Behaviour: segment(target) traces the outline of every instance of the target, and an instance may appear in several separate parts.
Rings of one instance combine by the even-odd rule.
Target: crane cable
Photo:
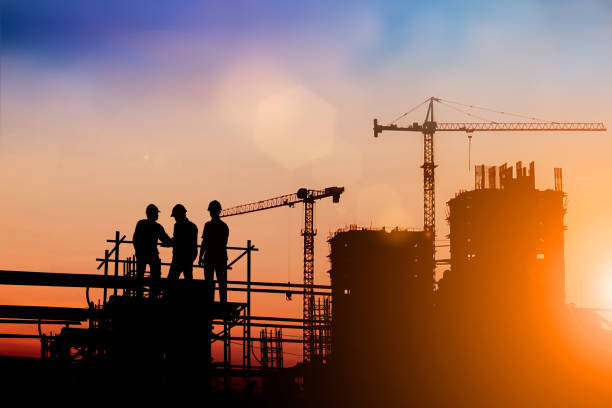
[[[459,112],[471,117],[477,118],[478,119],[483,120],[489,123],[498,123],[498,122],[473,114],[461,109],[455,107],[439,100],[439,103],[443,104],[448,107]]]
[[[455,107],[439,99],[438,98],[438,102],[448,107],[466,115],[480,119],[486,121],[490,123],[497,123],[497,122],[475,115],[461,109]],[[472,137],[472,132],[468,131],[467,133],[468,139],[468,172],[471,172],[471,159]]]
[[[551,123],[559,123],[557,122],[543,119],[535,117],[518,114],[510,112],[502,111],[497,110],[470,104],[465,104],[460,102],[452,101],[446,99],[442,99],[438,98],[438,102],[446,101],[445,102],[463,106],[466,107],[488,111],[504,115],[509,115],[542,122]]]
[[[398,117],[391,122],[390,121],[390,125],[394,124],[399,120],[403,118],[417,109],[426,103],[430,101],[431,98],[427,98],[426,100],[419,104],[414,107],[408,111]]]

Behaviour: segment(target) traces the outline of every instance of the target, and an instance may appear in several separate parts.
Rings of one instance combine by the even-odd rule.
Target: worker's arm
[[[224,244],[226,248],[227,246],[229,235],[229,229],[227,225],[228,224],[223,224],[225,225],[224,232]]]
[[[193,223],[193,228],[191,240],[193,247],[193,252],[192,261],[196,261],[195,260],[198,256],[197,241],[198,235],[198,231],[197,226]]]
[[[141,223],[140,220],[137,224],[132,237],[133,244],[135,251],[138,251],[138,245],[140,242],[141,227]]]
[[[203,258],[207,248],[207,231],[206,224],[205,224],[203,229],[201,245],[200,250],[199,261],[199,265],[203,265]]]
[[[163,248],[164,247],[170,247],[173,245],[173,241],[171,237],[165,232],[165,230],[161,224],[158,224],[160,229],[159,234],[159,239],[162,243]]]

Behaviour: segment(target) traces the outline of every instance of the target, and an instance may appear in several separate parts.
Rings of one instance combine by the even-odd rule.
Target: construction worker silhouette
[[[173,207],[171,216],[175,218],[175,223],[173,237],[173,255],[168,277],[170,279],[178,279],[183,272],[185,279],[193,279],[193,264],[197,256],[197,238],[198,230],[196,225],[187,219],[185,206],[178,204]]]
[[[214,200],[209,203],[208,210],[212,219],[204,224],[199,262],[204,268],[205,279],[207,283],[207,296],[210,303],[214,302],[214,274],[216,270],[217,279],[219,286],[219,295],[221,303],[227,303],[227,244],[229,233],[229,227],[220,219],[221,205],[218,201]]]
[[[153,298],[157,296],[157,284],[161,276],[161,263],[157,246],[159,240],[164,244],[171,245],[172,241],[161,225],[157,223],[159,210],[154,204],[149,204],[146,208],[146,212],[147,218],[139,220],[136,226],[133,236],[133,243],[136,255],[136,272],[139,279],[144,277],[145,270],[147,263],[150,267],[150,274],[152,279],[150,296]],[[143,290],[141,286],[137,290],[137,296],[142,297]]]

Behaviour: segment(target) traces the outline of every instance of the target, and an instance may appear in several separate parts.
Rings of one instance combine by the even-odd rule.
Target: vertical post
[[[127,268],[127,275],[131,280],[134,276],[133,275],[133,268],[132,261],[132,257],[129,257],[128,260],[127,264],[126,262]],[[132,289],[128,290],[128,296],[133,296],[134,294]]]
[[[122,265],[123,272],[123,276],[126,277],[127,275],[127,270],[129,258],[126,257],[126,263],[125,261]],[[124,288],[123,290],[123,294],[125,297],[127,289]]]
[[[108,275],[108,265],[109,253],[108,249],[105,249],[104,266],[104,276],[107,277]],[[107,287],[106,282],[104,288],[103,292],[103,296],[104,300],[103,299],[103,304],[106,305],[107,297]]]
[[[437,124],[434,117],[434,107],[433,103],[437,99],[432,97],[430,101],[425,120],[423,124],[424,156],[423,170],[424,184],[424,232],[430,249],[431,257],[429,260],[431,273],[431,287],[433,291],[435,271],[435,231],[436,227],[435,212],[435,169],[436,167],[434,157],[434,135],[436,130]]]
[[[424,231],[429,234],[432,242],[435,238],[435,178],[434,174],[435,170],[434,157],[434,135],[433,131],[424,132],[424,163],[422,167],[424,174]]]
[[[224,363],[223,365],[224,369],[225,387],[225,392],[229,391],[229,378],[230,374],[229,371],[230,367],[229,358],[230,337],[229,334],[230,329],[227,321],[227,317],[224,313],[223,319],[224,323],[223,328],[224,359]]]
[[[228,378],[230,379],[228,383],[232,382],[231,381],[231,367],[232,363],[231,352],[231,333],[232,325],[228,323],[227,336],[227,342],[228,348],[227,346],[228,352],[228,363],[227,361],[228,369]]]
[[[303,362],[310,362],[314,352],[313,321],[314,297],[313,291],[314,275],[314,237],[316,233],[314,230],[314,199],[304,199],[305,216],[304,221],[304,230],[302,234],[304,238],[304,284],[303,307]]]
[[[250,354],[251,346],[251,319],[250,321],[251,315],[251,240],[247,240],[247,302],[246,313],[247,317],[246,322],[247,331],[246,335],[247,353],[247,368],[250,372],[251,366],[251,352]]]
[[[115,237],[115,277],[118,277],[119,267],[119,240],[120,232],[116,230]],[[115,286],[114,289],[114,294],[116,297],[117,293],[117,286]]]

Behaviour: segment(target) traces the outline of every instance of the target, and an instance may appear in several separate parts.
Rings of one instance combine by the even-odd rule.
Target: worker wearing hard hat
[[[136,226],[133,236],[133,243],[136,255],[136,272],[139,279],[143,278],[147,263],[150,268],[150,274],[152,279],[150,297],[155,299],[157,291],[156,289],[157,283],[161,276],[161,263],[157,246],[159,240],[164,244],[171,245],[172,241],[165,231],[163,227],[157,222],[158,218],[159,210],[154,204],[149,204],[146,208],[146,214],[147,218],[139,220]],[[142,287],[137,288],[137,296],[142,297]]]
[[[173,238],[173,255],[168,277],[170,279],[178,279],[183,272],[185,279],[193,279],[193,264],[197,256],[197,239],[198,231],[197,226],[186,217],[186,209],[182,204],[177,204],[173,208],[171,216],[175,218],[175,222]]]
[[[221,303],[227,303],[227,244],[229,233],[229,227],[220,219],[221,205],[218,200],[214,200],[209,203],[208,210],[212,219],[204,224],[201,247],[200,251],[199,262],[204,268],[205,279],[207,283],[207,298],[210,303],[214,302],[214,275],[216,270],[216,275],[219,286],[219,297]]]

